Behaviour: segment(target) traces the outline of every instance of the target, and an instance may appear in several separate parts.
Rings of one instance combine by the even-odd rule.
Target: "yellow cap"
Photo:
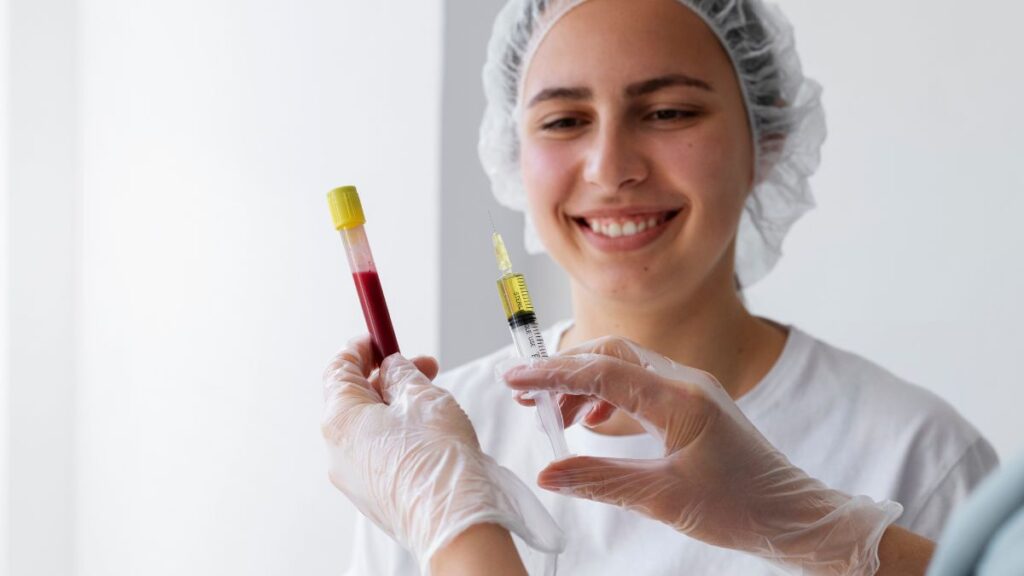
[[[366,220],[363,211],[357,190],[354,186],[345,186],[331,190],[328,194],[328,201],[334,225],[337,230],[348,229],[365,224]]]

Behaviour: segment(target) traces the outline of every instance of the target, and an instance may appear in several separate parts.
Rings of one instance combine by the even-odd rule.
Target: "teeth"
[[[659,226],[664,220],[664,215],[648,217],[646,220],[637,218],[629,219],[609,219],[593,218],[585,219],[586,225],[595,233],[614,238],[631,236]]]

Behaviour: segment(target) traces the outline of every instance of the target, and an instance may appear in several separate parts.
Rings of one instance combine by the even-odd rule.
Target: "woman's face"
[[[605,297],[632,302],[655,302],[665,298],[684,299],[713,282],[732,282],[733,242],[744,202],[752,184],[753,154],[747,114],[731,62],[713,33],[698,16],[674,0],[590,0],[561,18],[540,45],[524,78],[521,163],[531,213],[545,247],[578,284]]]

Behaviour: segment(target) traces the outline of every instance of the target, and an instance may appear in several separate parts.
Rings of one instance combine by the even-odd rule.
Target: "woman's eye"
[[[546,123],[542,124],[542,129],[546,131],[555,131],[568,130],[582,126],[584,122],[578,118],[568,117],[559,118]]]
[[[663,109],[661,110],[656,110],[649,115],[649,118],[658,121],[678,121],[691,119],[696,117],[700,114],[697,111],[677,109]]]

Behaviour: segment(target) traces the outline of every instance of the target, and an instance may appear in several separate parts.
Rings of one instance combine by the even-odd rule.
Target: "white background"
[[[3,189],[13,226],[3,229],[13,274],[3,303],[11,305],[11,402],[2,405],[11,422],[10,493],[1,514],[9,526],[11,575],[338,574],[348,554],[352,509],[328,481],[319,431],[322,371],[337,348],[364,328],[340,239],[331,226],[325,198],[329,188],[353,182],[361,187],[373,242],[401,342],[409,349],[437,354],[438,346],[438,161],[442,11],[438,2],[256,2],[237,0],[10,0],[11,73],[8,77],[11,167]]]
[[[335,348],[363,327],[338,240],[329,227],[323,194],[337,184],[361,185],[373,242],[404,351],[440,354],[448,368],[508,342],[494,292],[487,209],[492,209],[548,323],[568,314],[563,282],[544,258],[526,258],[517,243],[520,219],[493,204],[474,152],[482,103],[479,77],[487,36],[501,0],[462,2],[385,1],[5,0],[0,8],[0,251],[0,573],[14,576],[174,574],[338,574],[347,554],[352,510],[327,482],[319,436],[320,373]],[[863,354],[950,400],[993,441],[1004,458],[1024,451],[1014,409],[1024,404],[1017,361],[1024,349],[1024,310],[1016,300],[1024,287],[1021,152],[1023,81],[1015,72],[1016,29],[1024,8],[1005,1],[830,2],[785,0],[808,72],[824,84],[830,135],[815,186],[820,206],[794,228],[779,269],[749,293],[752,308]]]

